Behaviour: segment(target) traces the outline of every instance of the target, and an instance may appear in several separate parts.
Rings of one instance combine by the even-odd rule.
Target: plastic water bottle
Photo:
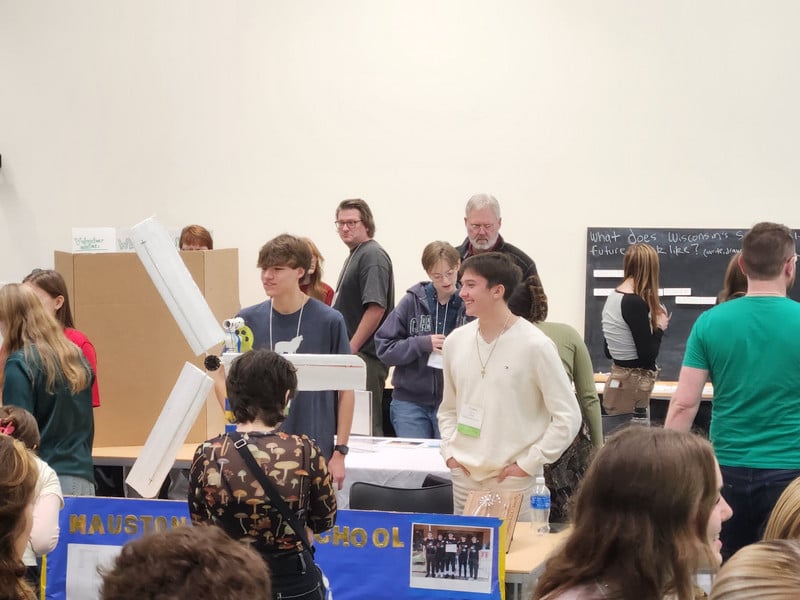
[[[550,529],[549,522],[551,499],[550,490],[546,487],[544,476],[536,476],[535,483],[532,494],[530,498],[531,512],[531,531],[541,535],[549,533]]]
[[[631,419],[631,424],[649,427],[650,425],[650,420],[647,408],[643,407],[638,407],[634,409],[633,417]]]

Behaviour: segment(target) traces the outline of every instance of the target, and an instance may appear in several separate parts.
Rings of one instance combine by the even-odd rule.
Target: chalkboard
[[[732,254],[738,252],[747,229],[678,229],[612,227],[608,228],[588,228],[587,235],[585,338],[596,372],[608,372],[612,362],[605,356],[601,320],[602,310],[606,299],[606,295],[598,295],[599,291],[612,289],[620,284],[624,251],[629,245],[636,242],[648,243],[656,249],[660,262],[660,288],[664,291],[662,302],[672,314],[669,327],[662,340],[657,363],[661,370],[660,380],[675,381],[678,377],[688,336],[695,321],[700,314],[714,305],[712,300],[722,287],[725,270]],[[796,300],[800,300],[800,295],[796,285],[789,295]],[[619,271],[617,277],[601,272],[610,270]],[[697,301],[698,297],[705,299],[705,304],[685,303]],[[794,237],[798,240],[798,229]]]

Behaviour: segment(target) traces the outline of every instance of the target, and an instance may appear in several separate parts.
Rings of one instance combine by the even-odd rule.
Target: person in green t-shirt
[[[771,510],[781,493],[800,472],[800,368],[800,304],[787,297],[787,290],[794,285],[797,259],[794,232],[783,225],[764,222],[754,226],[744,237],[739,265],[747,278],[747,295],[725,302],[703,313],[695,322],[689,337],[676,391],[671,401],[665,427],[688,431],[698,409],[704,384],[709,378],[714,386],[710,434],[726,485],[723,493],[735,515],[722,529],[723,555],[726,559],[738,549],[759,539]]]

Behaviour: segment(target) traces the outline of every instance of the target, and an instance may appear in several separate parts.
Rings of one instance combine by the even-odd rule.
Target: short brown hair
[[[486,252],[471,256],[462,263],[460,270],[461,277],[466,270],[471,270],[487,280],[487,286],[492,287],[499,285],[504,285],[504,299],[506,303],[522,278],[522,271],[507,255],[499,252]]]
[[[302,268],[307,272],[311,265],[312,255],[308,244],[300,238],[289,234],[281,234],[265,243],[259,251],[257,266],[262,269],[279,266],[284,266],[292,268]]]
[[[427,272],[441,259],[446,261],[452,267],[458,266],[460,261],[460,256],[457,250],[450,244],[444,241],[433,241],[425,246],[421,259],[423,269]]]
[[[795,240],[792,230],[783,225],[769,222],[762,222],[753,226],[744,237],[742,244],[742,256],[746,274],[750,278],[756,280],[767,280],[774,279],[779,276],[786,260],[796,253]]]
[[[228,400],[237,422],[242,423],[250,422],[258,418],[271,427],[283,421],[287,401],[286,394],[288,389],[290,398],[296,394],[297,383],[296,368],[286,359],[269,349],[258,349],[245,352],[234,360],[227,378]]]
[[[365,200],[361,199],[348,199],[341,201],[336,210],[336,218],[338,218],[340,210],[355,209],[359,211],[362,221],[370,238],[374,237],[375,231],[376,230],[375,221],[371,209]]]
[[[103,600],[138,600],[146,598],[178,600],[193,600],[199,597],[213,598],[217,600],[233,600],[243,598],[271,598],[271,580],[267,564],[257,552],[245,544],[233,540],[219,527],[199,524],[192,526],[179,526],[166,531],[154,532],[125,544],[110,569],[101,569],[102,581],[100,595]]]
[[[199,246],[204,246],[211,250],[213,249],[213,240],[209,231],[205,228],[199,225],[188,225],[182,229],[180,237],[179,246],[182,250],[184,245],[190,245],[195,244]]]

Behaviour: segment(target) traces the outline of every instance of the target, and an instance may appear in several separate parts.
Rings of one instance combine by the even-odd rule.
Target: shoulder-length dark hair
[[[715,457],[710,442],[693,434],[657,428],[629,427],[611,437],[596,455],[580,486],[574,505],[573,531],[561,551],[548,561],[535,590],[534,599],[539,599],[584,585],[608,585],[609,598],[622,600],[659,599],[672,592],[679,600],[694,599],[694,573],[700,565],[714,564],[707,534],[708,521],[718,495]]]
[[[367,232],[368,238],[373,238],[375,234],[376,228],[375,222],[372,211],[365,200],[359,198],[357,199],[348,199],[341,201],[336,210],[336,216],[337,220],[341,210],[354,209],[359,211],[361,219]]]
[[[234,360],[227,378],[227,391],[231,409],[238,423],[246,423],[259,419],[272,428],[285,419],[285,411],[288,401],[296,394],[297,380],[295,367],[286,359],[273,351],[265,349],[259,349],[246,352]]]

